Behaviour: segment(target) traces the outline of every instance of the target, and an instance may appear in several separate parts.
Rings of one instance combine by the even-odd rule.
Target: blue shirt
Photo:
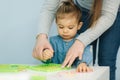
[[[49,60],[47,61],[50,62],[60,64],[62,64],[66,56],[66,54],[69,49],[73,44],[75,40],[75,38],[74,38],[70,41],[64,41],[61,36],[57,35],[57,36],[50,37],[50,39],[49,39],[52,46],[54,50],[54,54],[52,58]],[[92,55],[90,51],[90,46],[87,46],[84,50],[82,61],[81,59],[80,61],[77,57],[76,59],[73,63],[74,66],[76,66],[82,62],[85,62],[88,66],[92,61]]]

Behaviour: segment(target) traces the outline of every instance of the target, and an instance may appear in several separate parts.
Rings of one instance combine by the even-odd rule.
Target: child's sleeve
[[[84,50],[82,58],[82,60],[77,59],[79,58],[75,59],[77,60],[77,65],[78,65],[83,62],[87,64],[88,65],[93,61],[93,57],[91,51],[90,50],[90,46],[87,46]]]
[[[85,62],[88,66],[93,60],[93,56],[91,51],[90,50],[90,45],[88,46],[84,49],[82,60],[82,62]]]

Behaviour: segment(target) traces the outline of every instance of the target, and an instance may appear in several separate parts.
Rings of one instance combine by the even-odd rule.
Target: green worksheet
[[[29,69],[37,71],[52,72],[56,71],[67,70],[71,68],[64,67],[66,68],[62,68],[61,65],[62,64],[58,64],[51,63],[47,64],[43,64],[39,65],[29,66]]]
[[[28,69],[29,66],[28,65],[16,64],[0,64],[0,72],[18,72],[23,71],[27,69]]]

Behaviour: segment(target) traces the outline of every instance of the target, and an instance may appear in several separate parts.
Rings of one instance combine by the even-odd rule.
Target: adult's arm
[[[78,41],[79,40],[86,46],[92,42],[105,32],[105,31],[111,27],[114,22],[117,15],[118,9],[120,4],[120,0],[103,0],[102,12],[100,17],[97,22],[95,26],[94,24],[93,27],[88,29],[77,37]]]
[[[38,36],[37,37],[35,46],[33,50],[33,54],[32,54],[34,58],[41,60],[43,60],[43,55],[42,54],[45,48],[46,49],[47,49],[51,51],[52,53],[53,51],[52,46],[50,44],[47,38],[48,33],[51,25],[54,19],[54,16],[58,7],[60,0],[44,0],[44,2],[41,8],[40,15],[39,25],[38,30]]]
[[[49,31],[55,16],[55,14],[59,5],[60,1],[61,0],[44,0],[44,4],[43,2],[40,13],[40,16],[38,30],[38,34],[43,33],[48,34]]]
[[[97,25],[95,25],[91,28],[88,29],[77,37],[77,39],[73,45],[72,46],[67,53],[66,57],[62,65],[62,67],[68,66],[67,67],[71,66],[75,59],[75,58],[79,56],[79,59],[82,59],[82,55],[85,47],[86,46],[92,42],[105,32],[107,29],[111,27],[114,22],[117,15],[117,13],[120,2],[119,0],[103,0],[103,3],[101,15],[96,24]]]

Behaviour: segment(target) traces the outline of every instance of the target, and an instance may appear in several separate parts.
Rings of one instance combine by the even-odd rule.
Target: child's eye
[[[73,26],[69,26],[69,29],[73,29],[75,27]]]
[[[69,29],[73,29],[73,27],[69,27]]]
[[[59,26],[60,29],[63,29],[65,27]]]
[[[68,29],[72,29],[74,28],[70,28]]]

